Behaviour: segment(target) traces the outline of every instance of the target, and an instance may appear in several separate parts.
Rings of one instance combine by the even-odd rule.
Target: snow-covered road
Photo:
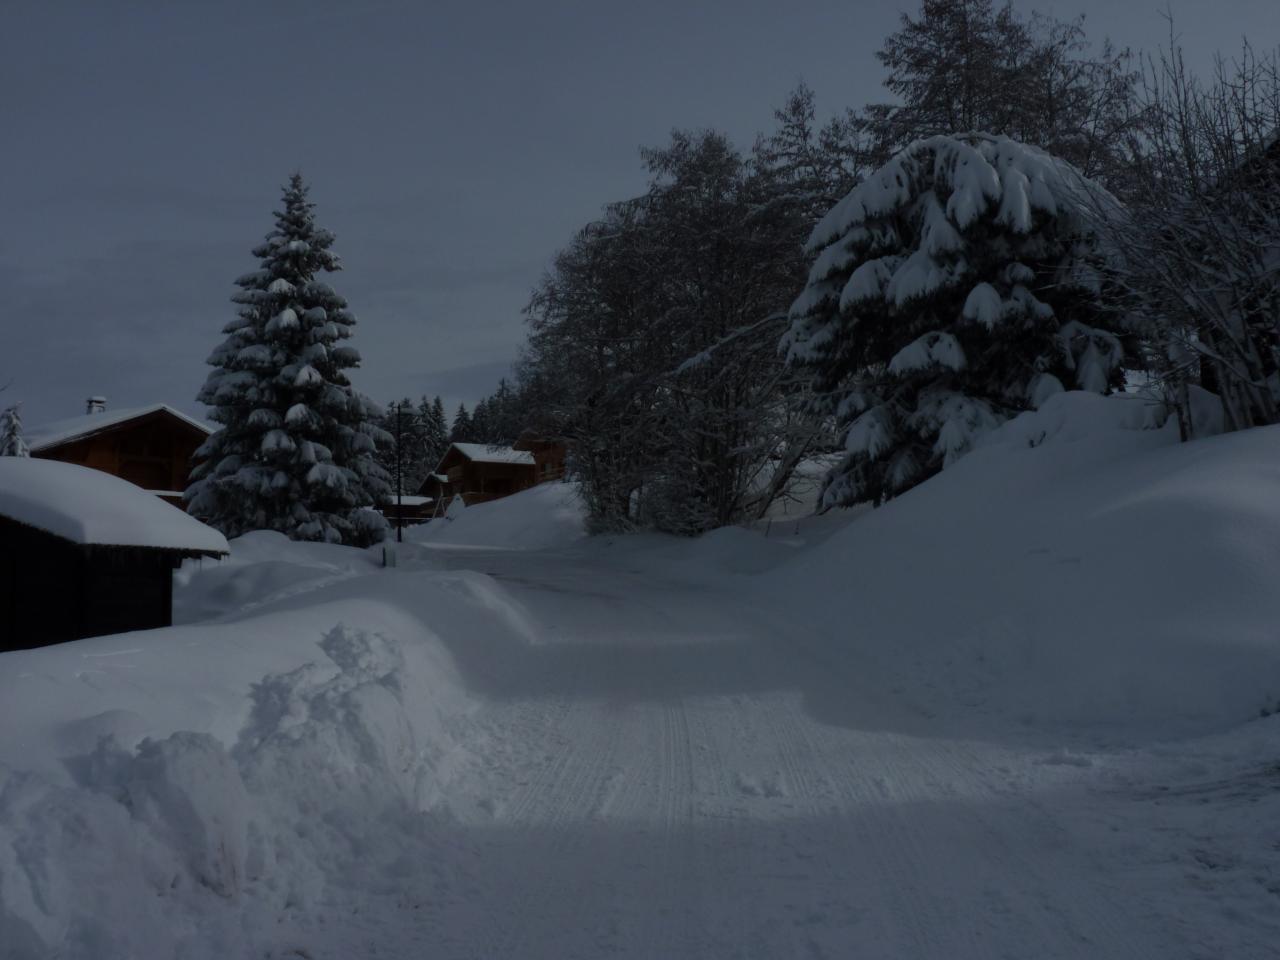
[[[486,650],[478,637],[453,646],[465,680],[486,697],[468,759],[442,798],[474,843],[467,896],[442,899],[424,893],[414,923],[437,957],[605,957],[1166,958],[1198,955],[1160,905],[1159,890],[1117,872],[1116,854],[1081,835],[1061,813],[1086,802],[1093,761],[1033,743],[1005,744],[953,737],[921,716],[900,716],[885,702],[870,704],[855,669],[815,658],[793,629],[736,596],[546,554],[464,552],[448,563],[486,572],[517,601],[527,620],[547,626],[528,646]]]

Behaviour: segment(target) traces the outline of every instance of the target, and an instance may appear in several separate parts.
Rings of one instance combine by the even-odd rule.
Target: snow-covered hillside
[[[411,531],[394,570],[381,567],[379,553],[253,534],[233,541],[231,561],[188,565],[178,576],[179,626],[0,656],[0,958],[474,957],[1265,958],[1280,944],[1280,716],[1261,716],[1280,706],[1280,434],[1275,427],[1180,445],[1169,430],[1141,430],[1138,402],[1065,394],[1004,427],[961,463],[881,509],[714,533],[695,541],[649,536],[584,540],[571,485],[548,485]]]
[[[805,640],[850,659],[879,686],[893,687],[922,715],[948,715],[965,725],[986,714],[1000,727],[1046,728],[1097,739],[1160,737],[1216,730],[1248,719],[1280,698],[1280,440],[1280,428],[1267,428],[1179,445],[1172,422],[1162,430],[1141,430],[1146,404],[1139,398],[1108,398],[1072,391],[1006,425],[940,480],[873,512],[771,579],[779,605],[794,597],[797,618],[812,628]]]

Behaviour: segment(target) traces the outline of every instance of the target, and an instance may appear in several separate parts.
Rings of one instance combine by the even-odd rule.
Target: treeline
[[[513,443],[527,424],[519,393],[503,378],[493,394],[480,400],[470,412],[464,403],[459,405],[451,418],[447,416],[440,395],[429,400],[425,395],[416,401],[408,397],[386,404],[378,423],[385,434],[377,445],[377,460],[391,478],[393,493],[398,484],[400,493],[415,494],[428,475],[435,469],[451,443],[458,442],[503,446]]]
[[[840,453],[823,497],[826,506],[888,498],[935,473],[1000,423],[1064,387],[1112,391],[1135,369],[1151,379],[1190,437],[1205,387],[1223,398],[1228,428],[1276,420],[1276,164],[1253,164],[1280,123],[1274,58],[1246,56],[1203,86],[1188,75],[1177,52],[1155,60],[1089,40],[1083,20],[1020,14],[985,0],[926,0],[879,48],[887,97],[819,121],[813,92],[801,84],[774,114],[774,126],[745,151],[715,130],[675,131],[667,144],[641,151],[650,184],[642,195],[610,203],[555,258],[527,307],[528,335],[513,389],[524,425],[568,439],[594,530],[652,528],[687,534],[758,517],[791,490],[797,465],[816,452]],[[1001,206],[1022,198],[1025,220]],[[836,218],[826,235],[814,232],[824,215]],[[999,145],[1001,136],[1045,154]],[[977,184],[979,166],[995,185]]]
[[[758,518],[794,490],[798,466],[819,453],[831,461],[823,506],[885,500],[926,479],[971,449],[985,432],[1063,389],[1110,391],[1144,378],[1184,434],[1276,422],[1280,400],[1276,236],[1280,234],[1280,89],[1274,56],[1245,51],[1204,83],[1189,75],[1177,50],[1151,58],[1090,40],[1083,20],[1027,15],[986,0],[926,0],[879,47],[886,96],[820,120],[814,92],[801,83],[773,113],[773,125],[744,150],[718,130],[675,131],[667,143],[640,151],[649,186],[641,195],[612,202],[568,241],[532,293],[516,380],[453,420],[450,439],[507,444],[524,429],[567,439],[593,530],[650,528],[686,534]]]
[[[885,41],[878,55],[896,101],[845,110],[820,124],[813,91],[801,84],[774,114],[775,125],[744,152],[718,131],[675,132],[668,144],[641,152],[651,183],[643,195],[607,205],[603,218],[584,226],[557,257],[528,306],[528,338],[517,387],[546,430],[569,437],[593,526],[602,530],[646,527],[689,534],[759,516],[791,489],[797,464],[815,452],[839,446],[838,423],[814,394],[812,374],[788,362],[777,346],[790,324],[788,310],[811,266],[804,245],[820,217],[908,143],[931,134],[973,129],[1002,133],[1050,148],[1107,182],[1122,186],[1137,75],[1129,52],[1089,46],[1081,21],[1064,22],[1038,15],[1026,20],[985,0],[931,0]]]

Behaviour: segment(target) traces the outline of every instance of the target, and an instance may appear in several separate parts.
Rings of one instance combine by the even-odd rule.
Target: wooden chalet
[[[531,452],[508,447],[469,443],[452,443],[433,473],[419,490],[421,495],[431,495],[426,492],[427,486],[444,487],[437,512],[441,514],[453,497],[461,497],[464,504],[468,506],[497,499],[533,486],[537,483],[536,462]],[[442,484],[438,479],[439,475],[445,478]]]
[[[545,440],[527,430],[513,446],[460,443],[452,443],[435,470],[425,479],[417,493],[434,501],[432,516],[443,515],[452,499],[457,496],[468,506],[501,498],[545,482],[562,479],[565,474],[565,444],[558,440]]]
[[[26,431],[25,436],[32,457],[78,464],[119,477],[155,494],[170,503],[181,507],[195,452],[213,432],[212,428],[164,404],[107,412],[103,398],[90,398],[87,414],[35,427]]]
[[[133,484],[98,470],[53,460],[0,457],[0,651],[27,648],[105,634],[166,626],[172,623],[172,571],[187,557],[223,557],[230,551],[223,535]]]

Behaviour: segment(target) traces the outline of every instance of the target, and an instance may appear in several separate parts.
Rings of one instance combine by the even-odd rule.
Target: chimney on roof
[[[86,413],[89,415],[106,412],[106,398],[102,396],[93,396],[88,398],[87,403],[87,408]]]

